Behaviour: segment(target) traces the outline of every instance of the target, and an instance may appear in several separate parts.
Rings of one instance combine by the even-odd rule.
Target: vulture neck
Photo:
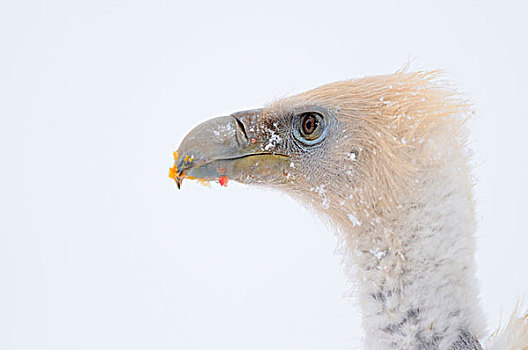
[[[483,319],[478,304],[478,291],[476,287],[474,254],[475,250],[474,232],[475,228],[473,202],[471,198],[471,180],[467,170],[465,157],[460,154],[460,163],[456,164],[456,157],[431,171],[425,171],[412,180],[417,185],[412,196],[380,214],[356,215],[352,208],[348,213],[341,210],[339,221],[345,238],[349,265],[358,284],[365,332],[365,341],[368,349],[482,349],[477,339],[483,335]]]

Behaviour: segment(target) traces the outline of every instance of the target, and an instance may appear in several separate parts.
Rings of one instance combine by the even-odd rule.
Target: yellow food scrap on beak
[[[169,169],[169,178],[170,178],[176,181],[176,176],[177,172],[175,168],[175,166]]]
[[[177,158],[178,160],[179,155],[177,151],[175,151],[173,152],[174,162],[175,160],[173,167],[172,166],[169,170],[169,178],[170,178],[176,181],[177,173],[176,164]]]

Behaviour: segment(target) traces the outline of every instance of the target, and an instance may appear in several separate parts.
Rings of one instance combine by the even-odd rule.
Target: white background
[[[181,192],[167,176],[174,148],[194,125],[211,117],[260,106],[275,98],[336,80],[393,72],[414,57],[412,69],[446,69],[448,77],[474,101],[477,117],[471,125],[476,166],[479,229],[477,262],[483,303],[491,330],[511,312],[516,297],[528,294],[527,252],[528,142],[528,1],[355,2],[331,3],[240,2],[108,1],[2,1],[0,7],[0,189],[0,349],[351,349],[361,344],[360,315],[353,297],[345,298],[346,282],[334,250],[337,239],[304,208],[279,193],[250,189],[230,182],[228,189],[186,182]]]

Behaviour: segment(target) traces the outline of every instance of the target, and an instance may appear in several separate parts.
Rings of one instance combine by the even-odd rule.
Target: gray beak
[[[175,164],[170,170],[170,177],[174,179],[179,189],[185,178],[203,181],[219,181],[221,185],[225,185],[228,179],[243,183],[284,182],[284,172],[289,166],[287,156],[270,152],[264,147],[269,136],[262,128],[262,109],[243,112],[239,112],[228,116],[211,119],[195,127],[184,139],[174,154]]]

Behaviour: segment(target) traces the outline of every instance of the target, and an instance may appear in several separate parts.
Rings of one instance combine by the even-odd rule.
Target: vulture
[[[169,173],[179,189],[184,179],[195,179],[203,182],[216,181],[225,186],[228,180],[277,189],[298,200],[329,220],[336,229],[343,252],[343,265],[356,282],[366,349],[509,349],[528,349],[528,314],[514,313],[506,327],[486,339],[484,316],[479,304],[479,292],[475,275],[476,224],[471,159],[465,122],[473,113],[470,103],[448,84],[440,71],[409,71],[405,69],[391,74],[335,82],[292,96],[279,99],[262,108],[238,112],[206,121],[191,130],[174,153],[175,162]]]

